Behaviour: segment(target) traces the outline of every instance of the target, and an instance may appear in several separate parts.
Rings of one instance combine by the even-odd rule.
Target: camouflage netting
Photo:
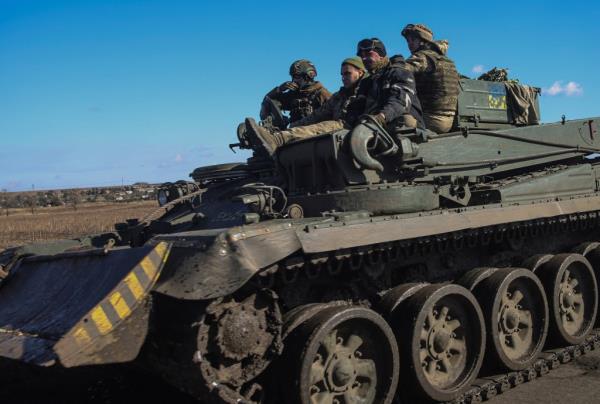
[[[477,80],[481,80],[499,82],[504,82],[519,83],[518,79],[509,79],[508,74],[509,68],[499,68],[495,67],[484,74],[480,75]]]

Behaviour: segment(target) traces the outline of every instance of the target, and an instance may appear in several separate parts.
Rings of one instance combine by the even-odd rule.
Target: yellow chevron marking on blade
[[[73,335],[78,344],[81,346],[91,343],[91,338],[89,334],[83,327],[78,327],[73,333]]]
[[[99,305],[91,311],[91,317],[98,329],[101,334],[106,334],[111,331],[113,326],[103,309]]]
[[[161,242],[157,244],[155,248],[156,253],[160,256],[163,261],[163,263],[166,259],[168,254],[167,253],[167,248],[168,244],[164,242]]]
[[[147,256],[141,261],[140,265],[146,274],[149,280],[153,280],[155,276],[157,271],[157,267],[156,266],[152,261],[149,256]]]
[[[169,244],[165,242],[161,242],[154,248],[157,253],[161,258],[161,260],[162,264],[166,263],[170,253]]]
[[[138,300],[142,297],[144,293],[144,289],[141,284],[134,272],[130,272],[124,280],[136,300]]]
[[[130,307],[128,306],[126,302],[123,298],[120,292],[117,291],[110,296],[110,302],[120,319],[124,319],[130,315],[131,311]]]

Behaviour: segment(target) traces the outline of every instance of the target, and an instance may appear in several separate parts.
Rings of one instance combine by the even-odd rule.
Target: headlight
[[[160,189],[158,192],[157,197],[159,205],[160,206],[164,206],[168,201],[168,191],[164,189]]]

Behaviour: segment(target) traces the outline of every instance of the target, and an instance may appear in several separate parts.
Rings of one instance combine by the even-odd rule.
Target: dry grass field
[[[42,208],[36,208],[33,214],[30,209],[10,209],[8,217],[3,209],[0,213],[0,250],[34,241],[79,237],[83,235],[114,230],[114,223],[121,222],[130,218],[141,218],[158,207],[156,201],[144,201],[142,202],[118,203],[97,203],[77,205],[77,210],[70,206]]]

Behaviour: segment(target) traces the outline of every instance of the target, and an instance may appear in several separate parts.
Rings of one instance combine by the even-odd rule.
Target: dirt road
[[[101,404],[116,404],[136,402],[166,402],[182,404],[193,404],[197,402],[163,382],[157,377],[138,370],[133,370],[121,367],[105,367],[100,370],[91,368],[77,373],[68,372],[48,373],[45,369],[33,368],[21,369],[15,372],[11,365],[9,372],[5,366],[0,366],[0,372],[3,376],[0,382],[0,402],[15,404],[52,404],[56,403]],[[489,401],[490,404],[555,404],[561,403],[576,404],[584,404],[600,402],[600,351],[596,350],[565,365],[534,381],[521,385]]]
[[[561,366],[543,377],[537,379],[530,383],[526,383],[499,396],[488,402],[492,404],[508,403],[515,404],[556,404],[560,403],[577,404],[600,403],[600,351],[595,350],[567,364]]]

